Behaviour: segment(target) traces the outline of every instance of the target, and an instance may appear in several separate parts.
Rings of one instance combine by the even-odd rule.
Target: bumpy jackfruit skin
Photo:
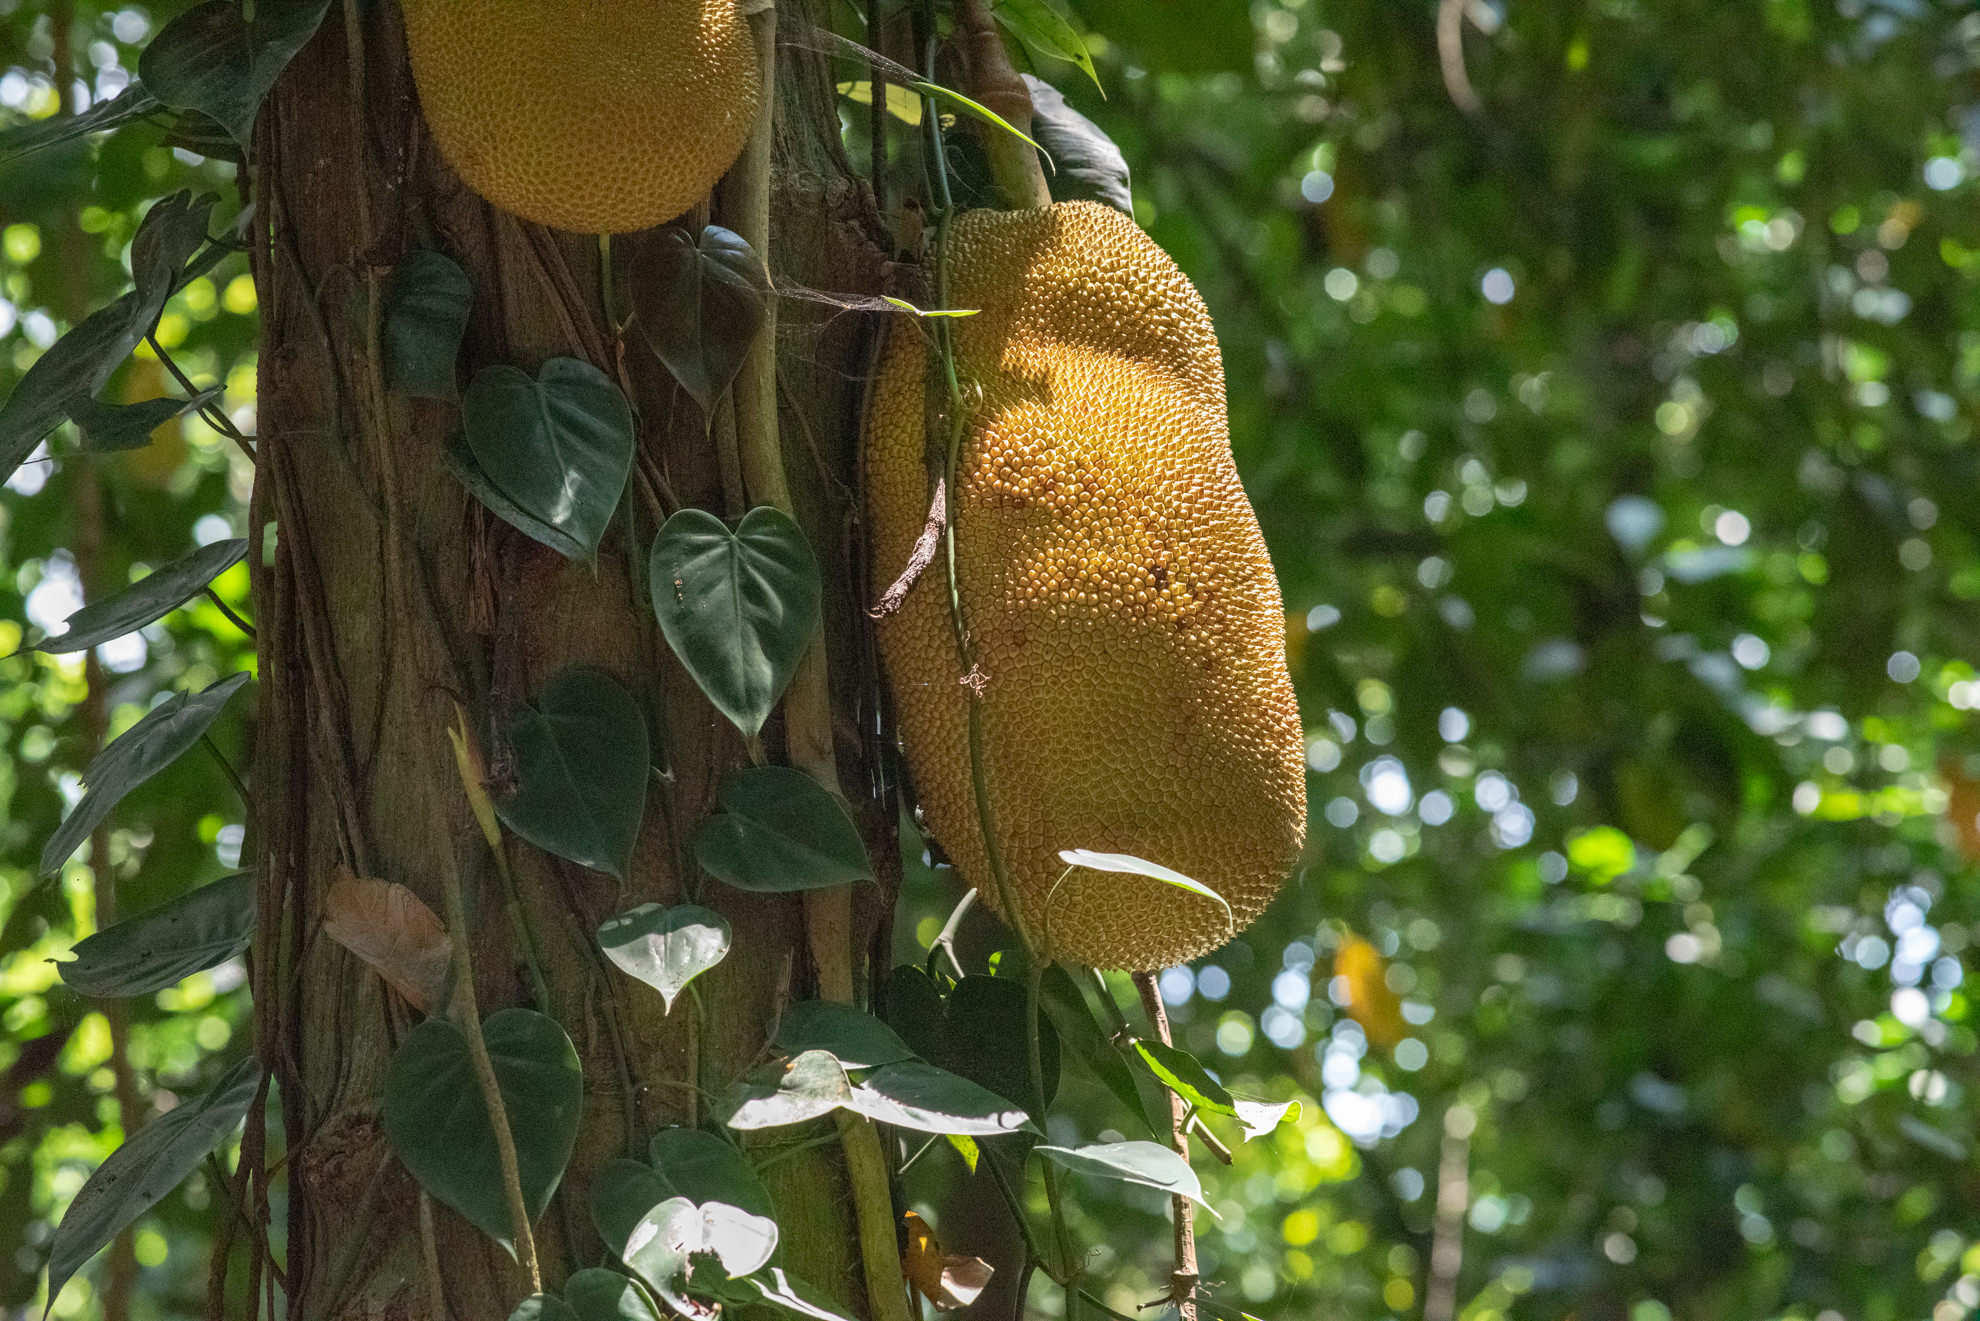
[[[757,114],[760,77],[751,36],[734,0],[402,0],[412,66],[424,113],[447,159],[470,187],[501,208],[546,225],[581,232],[626,232],[671,221],[703,198],[738,156]]]
[[[1017,899],[1053,954],[1105,968],[1147,970],[1180,964],[1222,944],[1234,930],[1215,903],[1151,879],[1079,870],[1044,904],[1064,870],[1061,848],[1129,853],[1191,875],[1224,896],[1240,929],[1263,911],[1298,858],[1306,817],[1303,735],[1286,666],[1281,595],[1230,451],[1222,369],[1212,324],[1196,292],[1165,254],[1122,213],[1079,201],[1029,212],[969,212],[953,227],[950,306],[981,311],[951,322],[969,410],[957,480],[958,583],[984,691],[984,747],[989,796]],[[1001,909],[986,858],[970,779],[967,703],[950,617],[945,564],[939,557],[877,631],[906,755],[930,828],[970,884]],[[902,570],[927,518],[928,352],[920,325],[901,317],[890,330],[870,398],[864,447],[875,596]]]

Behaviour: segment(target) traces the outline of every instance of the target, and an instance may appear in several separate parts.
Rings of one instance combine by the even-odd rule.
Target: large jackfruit
[[[760,76],[751,36],[734,0],[403,0],[412,67],[425,115],[447,159],[468,185],[499,207],[543,224],[580,232],[625,232],[668,222],[702,199],[738,156],[757,114]]]
[[[1222,369],[1209,315],[1184,275],[1127,216],[1092,203],[1070,202],[1035,211],[966,213],[953,225],[950,305],[980,312],[951,322],[969,412],[957,478],[958,585],[980,672],[988,798],[1026,925],[1057,955],[1108,968],[1147,970],[1182,963],[1219,945],[1264,909],[1295,862],[1305,829],[1304,741],[1286,665],[1281,594],[1230,452]],[[978,825],[967,741],[967,700],[952,628],[945,567],[939,558],[878,631],[907,757],[930,827],[970,884],[1001,909]],[[865,443],[875,593],[903,568],[927,519],[928,348],[919,324],[900,318],[890,331],[869,406]],[[1209,899],[1141,877],[1080,869],[1058,885],[1069,847],[1132,854],[1193,876],[1228,900],[1234,923]]]

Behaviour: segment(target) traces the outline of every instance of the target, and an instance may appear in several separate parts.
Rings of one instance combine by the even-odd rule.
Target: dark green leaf
[[[662,1321],[660,1313],[644,1290],[632,1279],[615,1271],[599,1268],[592,1268],[574,1272],[564,1284],[564,1299],[574,1316],[574,1321]]]
[[[733,934],[726,918],[705,908],[685,904],[670,908],[648,903],[607,920],[598,930],[598,939],[605,954],[619,969],[659,991],[669,1012],[676,997],[694,978],[719,964],[729,951]]]
[[[517,711],[510,729],[520,778],[515,795],[494,805],[502,822],[538,848],[623,879],[639,832],[651,766],[645,717],[629,693],[612,676],[587,667],[560,672],[535,703]]]
[[[40,875],[56,872],[126,795],[165,768],[194,745],[219,716],[229,700],[252,676],[242,671],[221,680],[196,694],[178,693],[153,708],[143,719],[103,749],[83,773],[87,791],[46,845],[40,858]]]
[[[1034,1149],[1038,1154],[1074,1173],[1151,1187],[1173,1195],[1184,1196],[1205,1205],[1200,1183],[1186,1161],[1173,1150],[1154,1142],[1131,1141],[1088,1145],[1075,1149],[1042,1145]]]
[[[466,1036],[449,1021],[430,1017],[408,1034],[387,1071],[383,1107],[384,1130],[394,1152],[422,1186],[513,1253],[513,1234],[494,1134],[472,1066]],[[546,1208],[574,1148],[581,1116],[582,1080],[578,1056],[564,1030],[552,1019],[530,1010],[508,1008],[485,1019],[483,1033],[514,1142],[524,1200],[533,1221]]]
[[[630,470],[635,440],[631,408],[619,387],[593,365],[574,358],[554,358],[543,364],[536,377],[506,365],[483,368],[470,383],[461,406],[465,443],[484,479],[527,519],[516,519],[500,504],[490,503],[491,510],[528,534],[568,554],[568,542],[583,548],[578,558],[591,562],[621,497]],[[561,534],[557,541],[541,537],[538,528],[547,524]]]
[[[149,334],[176,288],[188,262],[207,241],[210,216],[218,196],[211,194],[196,196],[184,189],[156,202],[147,212],[132,241],[130,257],[137,305],[131,318],[98,365],[88,387],[93,395],[104,387],[120,362]]]
[[[873,1120],[922,1132],[982,1137],[1037,1131],[1022,1108],[962,1077],[916,1059],[886,1066],[876,1070],[858,1087],[847,1107]]]
[[[1054,965],[1046,969],[1041,996],[1045,1013],[1050,1016],[1070,1054],[1087,1065],[1115,1097],[1151,1134],[1168,1130],[1166,1103],[1160,1122],[1154,1117],[1129,1065],[1110,1036],[1110,1027],[1103,1026],[1089,1000],[1062,966]]]
[[[258,106],[290,60],[313,36],[328,6],[328,0],[259,0],[252,23],[243,20],[241,9],[229,0],[210,0],[180,14],[156,34],[139,59],[139,74],[144,84],[164,105],[203,113],[220,123],[243,150],[248,149]]]
[[[492,512],[533,539],[551,547],[567,557],[582,561],[588,558],[588,549],[572,536],[540,520],[514,503],[488,479],[468,445],[463,431],[455,430],[444,441],[443,460],[454,475],[471,494]]]
[[[549,1294],[535,1294],[521,1302],[510,1315],[509,1321],[581,1321],[576,1313],[559,1297]]]
[[[457,361],[472,307],[474,292],[471,279],[459,264],[438,250],[416,249],[393,268],[387,288],[382,347],[392,388],[413,396],[450,400],[458,394]]]
[[[822,592],[818,566],[802,530],[786,515],[768,506],[750,510],[734,531],[708,511],[688,507],[670,517],[655,540],[649,561],[649,592],[665,638],[705,694],[748,738],[757,735],[791,680],[819,624]]]
[[[141,449],[149,445],[156,429],[188,412],[204,407],[222,395],[222,388],[215,387],[184,399],[166,396],[127,405],[108,404],[85,394],[70,404],[69,415],[82,432],[83,449],[93,453],[115,453]]]
[[[686,1292],[687,1279],[695,1258],[709,1256],[719,1261],[723,1275],[731,1279],[747,1275],[766,1265],[775,1253],[779,1236],[776,1222],[718,1201],[699,1205],[685,1198],[673,1198],[652,1209],[635,1227],[624,1254],[627,1265],[676,1309],[693,1316],[695,1309]]]
[[[1039,54],[1078,65],[1099,88],[1100,83],[1084,38],[1048,0],[996,0],[993,11],[995,18],[1031,50]]]
[[[1054,86],[1028,74],[1023,77],[1031,93],[1034,109],[1033,129],[1042,146],[1051,154],[1059,168],[1049,181],[1054,200],[1094,200],[1133,215],[1130,169],[1121,151],[1099,126],[1071,106]]]
[[[943,1059],[945,1054],[945,1003],[933,980],[919,966],[903,965],[895,968],[889,977],[884,1019],[915,1054],[924,1058]]]
[[[128,293],[96,311],[58,340],[26,371],[0,409],[0,482],[10,478],[45,436],[67,419],[76,402],[88,396],[104,363],[113,369],[122,356],[112,354],[138,315],[139,301],[135,293]]]
[[[714,1134],[698,1129],[679,1127],[661,1130],[649,1143],[649,1161],[673,1196],[682,1196],[698,1203],[724,1202],[756,1215],[772,1217],[771,1199],[747,1158],[731,1143]]]
[[[152,623],[199,595],[208,584],[246,557],[248,544],[245,538],[214,542],[158,569],[119,593],[87,606],[67,618],[65,632],[43,640],[26,649],[62,655],[83,650],[128,634]]]
[[[254,873],[238,873],[214,881],[186,895],[119,922],[80,941],[73,947],[74,960],[58,965],[63,982],[84,995],[118,997],[148,994],[172,985],[191,975],[215,966],[244,951],[253,933],[256,892]]]
[[[259,1062],[250,1057],[234,1067],[209,1093],[186,1100],[144,1126],[105,1160],[79,1190],[55,1232],[48,1263],[47,1314],[69,1279],[101,1248],[169,1194],[240,1124],[259,1088],[261,1073]]]
[[[1233,1117],[1237,1115],[1236,1102],[1227,1089],[1214,1079],[1193,1055],[1158,1041],[1139,1039],[1134,1044],[1136,1056],[1156,1079],[1199,1110]]]
[[[5,164],[35,151],[142,120],[159,108],[160,103],[143,88],[140,81],[135,80],[115,97],[98,103],[81,115],[73,116],[59,114],[11,127],[0,133],[0,164]]]
[[[715,397],[731,383],[767,318],[768,277],[761,260],[748,243],[730,230],[710,225],[696,238],[683,229],[670,228],[652,237],[635,256],[630,268],[630,293],[639,329],[657,356],[706,413],[712,413]]]
[[[949,994],[946,1012],[945,1049],[939,1062],[998,1096],[1021,1099],[1028,1110],[1036,1105],[1030,1065],[1028,1012],[1025,986],[1017,978],[974,975],[962,979]],[[1039,1022],[1040,1060],[1047,1106],[1057,1092],[1061,1067],[1059,1041],[1054,1025],[1044,1012],[1041,998]]]
[[[867,1069],[915,1058],[914,1054],[894,1031],[878,1019],[852,1006],[819,1000],[797,1002],[788,1008],[778,1026],[774,1040],[775,1047],[794,1057],[812,1049],[831,1053],[847,1069]]]
[[[814,889],[873,879],[862,840],[843,802],[799,770],[771,766],[739,769],[724,785],[719,796],[724,812],[705,821],[694,838],[697,861],[709,874],[737,888],[761,892],[789,892]]]
[[[745,1081],[732,1090],[725,1122],[731,1129],[748,1130],[800,1124],[824,1116],[851,1102],[852,1088],[841,1065],[828,1051],[808,1051],[796,1057],[767,1081]]]

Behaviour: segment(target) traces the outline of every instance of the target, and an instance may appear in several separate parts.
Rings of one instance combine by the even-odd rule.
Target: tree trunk
[[[552,1014],[573,1037],[585,1070],[585,1112],[577,1152],[536,1237],[547,1284],[604,1258],[587,1206],[591,1176],[605,1161],[641,1153],[658,1127],[707,1118],[696,1087],[717,1093],[759,1056],[782,1003],[814,994],[801,901],[709,887],[702,899],[733,922],[734,952],[702,982],[709,1013],[700,1042],[686,1001],[668,1018],[657,993],[602,966],[593,934],[602,919],[640,902],[675,902],[692,829],[745,749],[662,642],[632,563],[650,545],[660,515],[634,476],[594,572],[519,534],[477,506],[441,461],[453,407],[388,393],[382,382],[376,301],[387,270],[417,246],[445,250],[472,275],[476,295],[461,374],[498,362],[533,370],[553,355],[585,358],[623,382],[667,497],[736,515],[697,407],[639,342],[619,340],[601,306],[598,240],[544,229],[493,209],[458,183],[421,123],[396,6],[344,2],[286,74],[262,112],[254,156],[256,200],[274,233],[254,255],[263,315],[259,468],[251,524],[262,652],[252,856],[261,868],[262,929],[253,970],[264,1054],[275,1070],[288,1146],[287,1265],[292,1317],[436,1317],[416,1187],[385,1148],[378,1112],[385,1070],[409,1019],[373,974],[319,932],[322,898],[339,865],[409,886],[439,912],[441,877],[459,875],[473,920],[476,991],[483,1013],[531,1000],[497,877],[463,792],[446,734],[459,703],[501,767],[488,733],[569,664],[609,669],[646,708],[659,767],[627,885],[509,840],[523,907],[540,943]],[[853,557],[856,422],[869,330],[863,317],[786,299],[777,342],[788,478],[825,574],[839,779],[877,842],[891,819],[876,803],[875,680],[864,642]],[[779,63],[771,265],[779,285],[875,292],[886,274],[870,197],[843,160],[830,73],[820,57],[786,45]],[[850,1201],[838,1147],[826,1145],[769,1168],[790,1269],[859,1315],[866,1310]],[[431,1243],[449,1316],[500,1320],[529,1290],[515,1262],[444,1206],[433,1206]],[[870,934],[892,896],[889,883],[859,895],[860,934]],[[786,26],[821,19],[815,0],[786,0]],[[635,240],[618,239],[610,256],[620,271]],[[361,12],[361,42],[344,24]]]

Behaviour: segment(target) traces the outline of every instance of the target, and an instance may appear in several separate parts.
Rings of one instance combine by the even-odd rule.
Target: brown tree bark
[[[252,975],[287,1134],[289,1315],[316,1318],[436,1316],[415,1185],[388,1155],[377,1114],[386,1067],[409,1018],[372,973],[319,933],[321,900],[338,865],[407,885],[440,910],[440,877],[458,874],[474,919],[476,991],[483,1013],[530,1000],[495,872],[461,789],[446,734],[457,701],[484,734],[572,663],[610,670],[645,706],[660,767],[627,885],[509,840],[523,905],[540,943],[553,1014],[573,1037],[585,1068],[585,1116],[575,1157],[535,1236],[548,1284],[604,1257],[587,1209],[590,1177],[605,1161],[640,1153],[659,1127],[706,1118],[695,1088],[718,1092],[759,1056],[782,1003],[816,993],[801,901],[707,887],[702,898],[733,922],[735,950],[705,981],[706,1039],[696,1042],[688,1003],[665,1017],[659,995],[602,965],[592,933],[603,918],[638,903],[676,901],[692,830],[745,750],[663,644],[635,573],[662,515],[631,481],[595,572],[525,538],[479,508],[441,462],[454,410],[384,389],[375,301],[389,267],[420,245],[447,251],[473,276],[476,294],[462,370],[575,355],[620,378],[638,414],[640,453],[665,498],[737,514],[696,406],[639,342],[618,340],[602,306],[598,240],[547,230],[495,210],[460,185],[422,125],[395,4],[345,4],[333,12],[264,106],[254,153],[254,197],[268,226],[253,260],[263,300],[258,475],[252,515],[253,567],[262,663],[251,853],[261,869],[262,919]],[[878,841],[891,815],[877,804],[876,700],[854,573],[854,448],[868,333],[862,317],[786,298],[777,339],[786,466],[800,516],[824,566],[839,780]],[[887,275],[869,196],[843,160],[830,71],[815,53],[786,45],[779,62],[771,268],[779,284],[871,293]],[[824,1145],[769,1167],[790,1268],[858,1315],[866,1308],[840,1151]],[[448,1314],[501,1319],[528,1290],[514,1262],[444,1206],[434,1205],[431,1234]],[[786,0],[787,27],[824,20],[817,0]],[[856,910],[869,930],[891,894],[862,893]],[[724,216],[721,191],[691,223]],[[636,239],[618,238],[611,257],[619,271]]]

